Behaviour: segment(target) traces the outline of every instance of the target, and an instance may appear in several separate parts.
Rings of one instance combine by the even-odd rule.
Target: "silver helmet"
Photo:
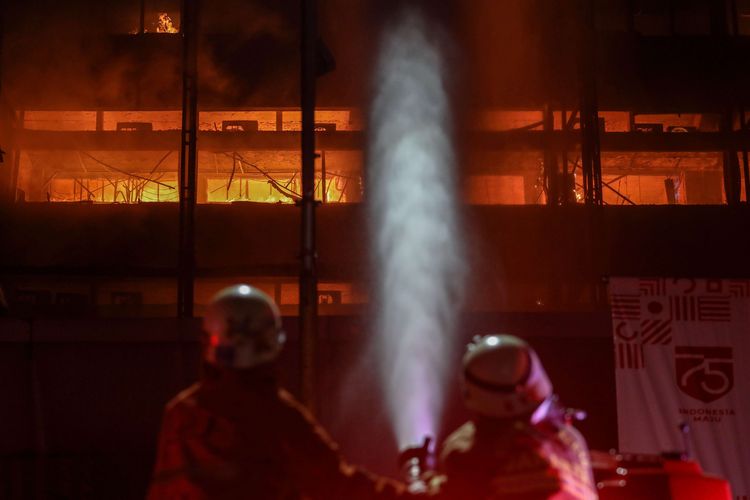
[[[498,418],[528,418],[535,421],[535,414],[546,409],[552,397],[552,385],[538,357],[532,348],[522,339],[508,335],[489,335],[482,337],[477,337],[467,346],[467,350],[463,358],[463,384],[465,403],[468,409],[480,415]]]
[[[261,290],[245,284],[240,284],[225,288],[216,294],[208,307],[203,322],[203,327],[208,336],[204,357],[208,363],[222,367],[239,369],[248,368],[272,361],[279,355],[285,341],[285,335],[282,329],[280,312],[273,300]]]

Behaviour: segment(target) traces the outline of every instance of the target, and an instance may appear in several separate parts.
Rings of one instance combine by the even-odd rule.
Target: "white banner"
[[[736,498],[746,498],[750,493],[750,280],[723,280],[644,278],[610,278],[610,293],[614,339],[620,451],[634,453],[657,453],[683,450],[684,446],[679,423],[689,423],[691,451],[706,471],[729,479]]]

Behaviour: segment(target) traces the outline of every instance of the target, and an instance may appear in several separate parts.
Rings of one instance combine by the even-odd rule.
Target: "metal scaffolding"
[[[181,21],[182,51],[182,123],[179,174],[179,245],[177,313],[179,318],[192,318],[194,310],[195,246],[195,216],[197,168],[196,164],[198,115],[197,110],[198,75],[197,61],[199,22],[199,0],[183,0]]]
[[[316,0],[301,0],[301,79],[300,83],[302,116],[301,148],[302,154],[302,199],[298,202],[301,209],[301,223],[300,254],[301,262],[299,292],[299,316],[301,393],[303,402],[313,409],[315,401],[314,393],[315,371],[315,347],[317,332],[318,303],[317,298],[317,267],[315,210],[316,206],[315,195],[315,139],[316,71],[317,17]]]
[[[596,78],[596,46],[595,5],[593,0],[582,0],[581,12],[581,49],[579,54],[580,106],[581,156],[585,203],[593,205],[599,205],[603,204],[600,147],[600,136]]]

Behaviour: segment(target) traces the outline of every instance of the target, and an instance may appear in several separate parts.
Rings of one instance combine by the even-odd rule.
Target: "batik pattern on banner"
[[[621,451],[633,453],[656,453],[685,450],[686,442],[679,428],[681,423],[689,424],[689,449],[706,471],[730,479],[735,497],[750,495],[750,280],[673,279],[669,278],[610,278],[610,292],[617,390],[619,443]]]

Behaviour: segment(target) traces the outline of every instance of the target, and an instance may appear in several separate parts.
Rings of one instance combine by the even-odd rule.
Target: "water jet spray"
[[[455,344],[454,332],[464,277],[463,240],[459,230],[459,203],[456,191],[456,156],[453,145],[453,121],[440,33],[417,9],[402,10],[395,22],[386,29],[382,40],[375,78],[375,93],[371,108],[367,190],[375,274],[375,334],[380,380],[385,393],[388,411],[399,449],[419,449],[425,437],[436,437],[443,408],[444,389],[448,375],[448,361]]]

